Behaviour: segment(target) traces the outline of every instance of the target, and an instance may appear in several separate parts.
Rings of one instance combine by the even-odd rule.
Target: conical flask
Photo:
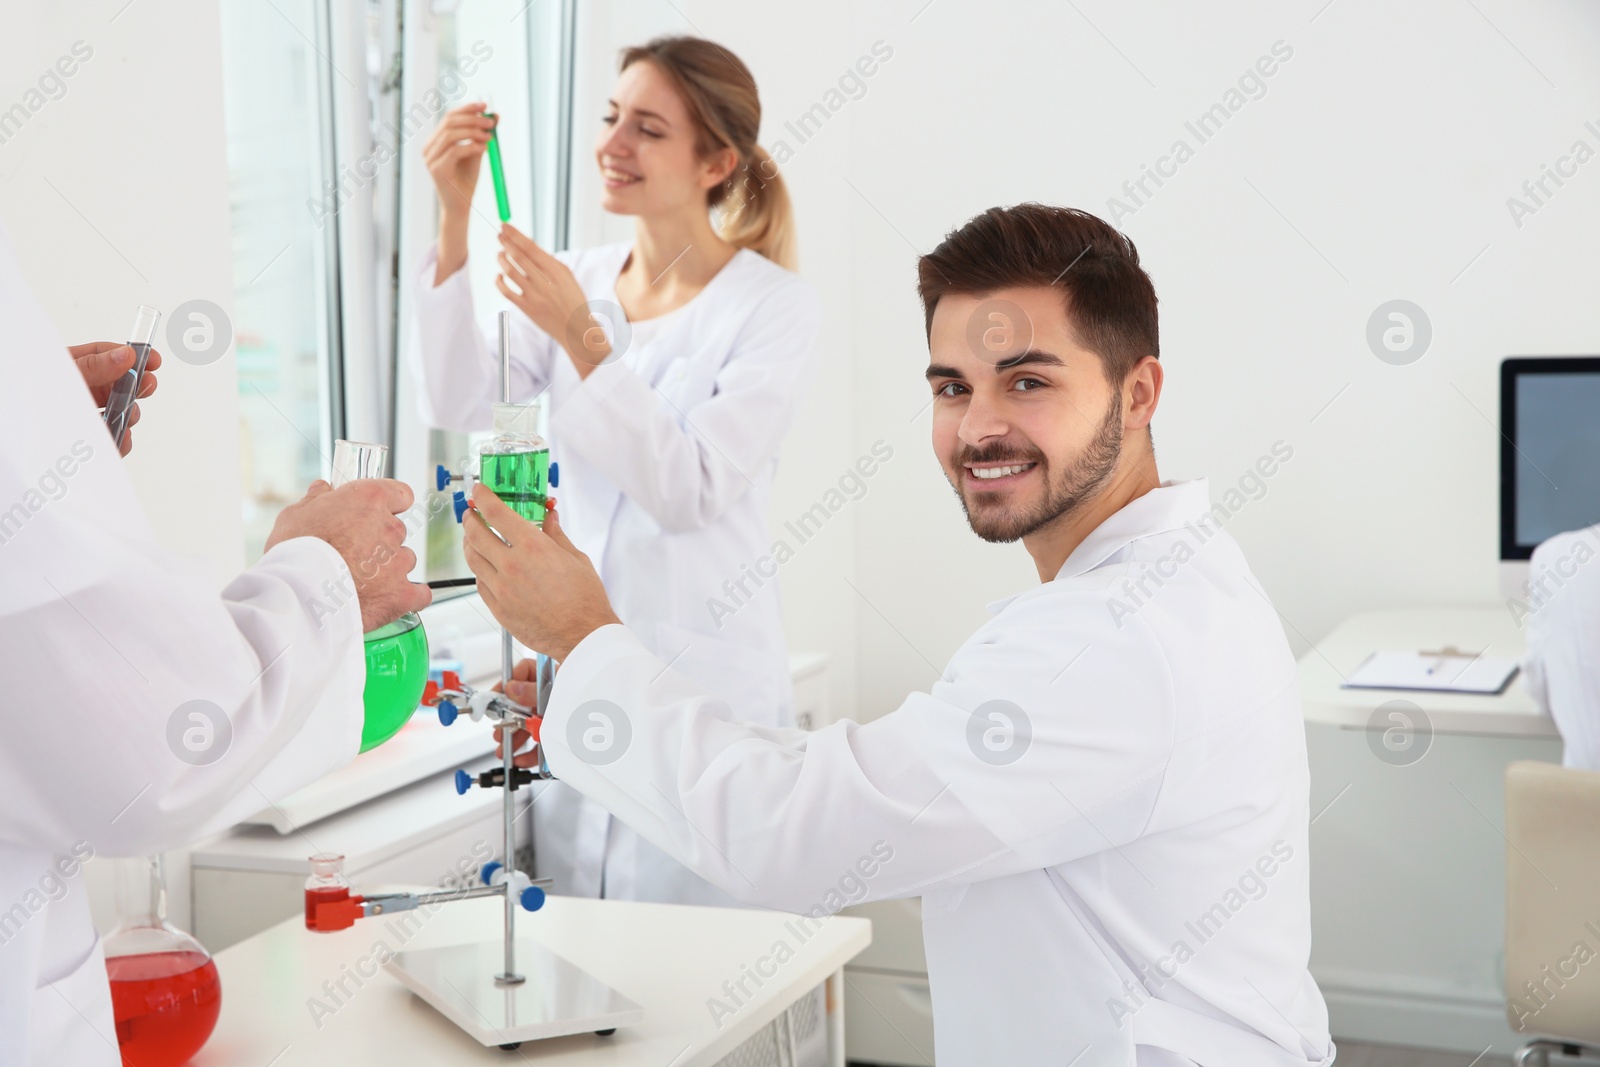
[[[118,1042],[124,1067],[175,1067],[188,1061],[208,1040],[218,1020],[221,1004],[221,982],[211,955],[195,938],[167,923],[164,873],[160,857],[114,860],[119,922],[104,944]]]

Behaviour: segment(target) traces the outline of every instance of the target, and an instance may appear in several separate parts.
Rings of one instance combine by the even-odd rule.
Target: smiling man
[[[998,604],[930,689],[866,724],[845,721],[811,733],[748,727],[653,656],[613,615],[593,569],[549,519],[541,533],[479,487],[473,500],[509,546],[480,523],[468,523],[467,553],[487,605],[523,641],[563,662],[541,734],[550,769],[708,879],[748,902],[824,917],[843,904],[838,887],[849,883],[854,900],[921,896],[939,1064],[1154,1067],[1305,1067],[1333,1062],[1324,1001],[1309,973],[1308,775],[1294,664],[1274,611],[1232,539],[1212,522],[1206,483],[1161,484],[1149,432],[1162,388],[1155,292],[1131,242],[1103,221],[1079,211],[1030,204],[985,212],[952,234],[918,265],[929,339],[935,452],[980,538],[1024,543],[1042,583]],[[1128,608],[1129,585],[1146,593]]]

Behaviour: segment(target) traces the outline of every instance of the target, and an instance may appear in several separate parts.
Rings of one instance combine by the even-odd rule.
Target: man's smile
[[[968,483],[989,490],[1010,487],[1023,481],[1038,465],[1037,461],[970,463],[962,465]]]

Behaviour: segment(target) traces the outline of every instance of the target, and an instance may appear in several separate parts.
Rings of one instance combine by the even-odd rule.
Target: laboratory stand
[[[464,795],[473,787],[502,790],[502,859],[482,867],[479,885],[420,891],[359,893],[342,880],[331,857],[313,857],[323,869],[306,891],[305,927],[320,934],[347,929],[359,920],[419,911],[429,915],[439,905],[496,896],[501,902],[502,929],[500,941],[406,949],[383,962],[389,974],[482,1045],[514,1050],[524,1041],[589,1032],[607,1035],[642,1020],[643,1008],[534,941],[519,941],[516,929],[518,907],[533,913],[544,906],[546,881],[536,881],[515,868],[515,793],[535,782],[552,778],[538,736],[555,674],[551,658],[536,653],[536,698],[534,707],[523,707],[501,691],[475,689],[448,670],[426,684],[421,703],[437,709],[440,723],[450,727],[462,717],[503,731],[501,765],[473,774],[463,768],[455,774],[456,793]],[[508,489],[509,502],[530,519],[543,519],[547,477],[554,486],[560,471],[548,462],[548,449],[533,428],[537,420],[537,406],[510,403],[509,314],[500,313],[502,403],[496,405],[496,437],[485,448],[479,474],[493,490]],[[536,769],[516,767],[511,737],[523,731],[531,737],[538,760]],[[502,684],[512,680],[515,656],[513,636],[501,629]],[[440,466],[436,486],[442,491],[452,482],[471,483],[473,474],[451,472]],[[460,523],[469,506],[465,490],[453,493],[455,516]],[[496,480],[508,464],[519,464],[516,477],[503,484]]]

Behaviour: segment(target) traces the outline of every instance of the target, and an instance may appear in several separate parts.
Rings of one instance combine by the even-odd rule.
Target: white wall
[[[40,93],[40,105],[0,147],[0,214],[25,273],[66,343],[125,339],[137,304],[148,303],[168,312],[189,299],[207,299],[232,313],[232,268],[216,0],[166,0],[128,5],[125,0],[99,0],[90,4],[8,4],[0,34],[0,111],[19,103],[78,41],[93,54],[61,83],[58,99]],[[128,466],[158,539],[170,549],[199,558],[220,583],[244,562],[239,485],[239,434],[235,368],[231,356],[199,368],[170,357],[158,373],[159,393],[144,404]],[[166,349],[164,320],[157,348]]]

